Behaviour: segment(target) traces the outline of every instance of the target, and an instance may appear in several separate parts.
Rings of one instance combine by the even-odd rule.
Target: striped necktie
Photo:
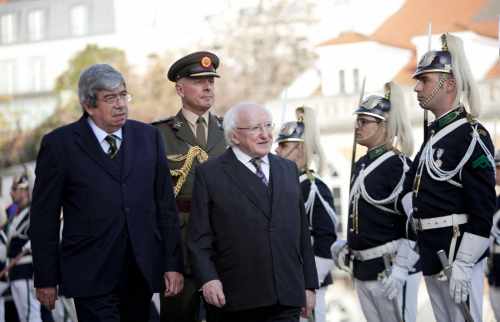
[[[265,175],[262,170],[261,165],[263,161],[262,159],[258,158],[254,158],[249,161],[254,165],[254,166],[256,169],[256,174],[263,183],[267,186],[268,186],[268,181]]]
[[[116,140],[117,140],[116,136],[112,135],[109,135],[105,137],[105,141],[109,144],[109,149],[108,147],[107,155],[112,159],[115,157],[118,151],[117,143]]]

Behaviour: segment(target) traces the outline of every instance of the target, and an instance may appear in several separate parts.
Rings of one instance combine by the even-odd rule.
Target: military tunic
[[[466,162],[460,170],[450,180],[442,181],[432,178],[425,165],[418,166],[424,159],[423,153],[426,143],[423,144],[406,178],[403,192],[400,196],[413,192],[413,217],[419,219],[442,217],[454,214],[466,214],[469,222],[457,226],[459,231],[455,231],[457,238],[454,256],[460,245],[461,238],[465,232],[488,238],[490,234],[492,219],[496,204],[494,167],[491,155],[494,150],[490,136],[481,124],[470,119],[462,106],[437,119],[430,126],[429,131],[432,139],[449,126],[458,126],[448,134],[449,127],[441,139],[434,141],[431,152],[436,166],[441,170],[450,171],[456,168],[462,160]],[[448,257],[454,234],[453,226],[423,230],[417,228],[417,242],[422,262],[424,275],[434,275],[441,271],[442,267],[436,254],[439,250],[445,250]],[[482,144],[478,141],[473,148],[470,156],[466,161],[464,158],[474,136],[474,132],[478,133]],[[401,202],[398,207],[403,208]]]
[[[383,245],[389,242],[398,240],[406,237],[406,224],[407,216],[396,211],[394,202],[384,205],[385,209],[376,206],[361,197],[357,201],[357,205],[351,200],[349,211],[348,228],[348,245],[351,250],[360,251]],[[398,153],[394,154],[381,163],[370,173],[364,178],[364,186],[371,198],[378,200],[385,199],[392,193],[404,174],[404,162],[409,166],[412,161]],[[384,265],[382,257],[362,261],[354,258],[353,267],[353,274],[356,279],[363,281],[377,280],[380,273],[384,271]],[[390,152],[383,145],[371,150],[356,162],[353,178],[354,183],[362,170],[367,168],[379,158]]]
[[[207,144],[206,149],[195,156],[192,164],[185,176],[185,181],[176,196],[177,203],[179,212],[185,262],[185,269],[186,273],[190,273],[190,266],[187,257],[186,239],[193,185],[195,167],[207,157],[212,157],[220,155],[225,151],[226,147],[222,125],[222,119],[212,114],[209,115]],[[186,157],[190,148],[199,146],[194,135],[181,111],[175,116],[159,121],[153,123],[160,131],[164,139],[166,147],[168,163],[172,172],[180,169],[186,165]],[[178,180],[182,180],[182,175],[173,177],[174,186],[178,184]]]

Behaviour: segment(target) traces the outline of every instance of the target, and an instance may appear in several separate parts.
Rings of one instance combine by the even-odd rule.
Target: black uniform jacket
[[[423,169],[417,193],[413,193],[413,217],[418,218],[431,218],[445,216],[453,214],[468,214],[468,223],[459,226],[460,233],[456,247],[457,252],[462,235],[467,232],[487,238],[489,237],[496,204],[494,168],[478,142],[471,156],[462,169],[453,179],[457,183],[462,184],[462,188],[446,181],[438,181],[431,178],[426,169]],[[480,123],[466,122],[434,144],[434,159],[439,161],[441,169],[448,170],[454,169],[463,158],[472,139],[472,126],[476,126],[481,138],[492,156],[494,152],[494,148],[489,134]],[[417,238],[423,269],[424,275],[434,275],[441,271],[442,267],[436,254],[440,250],[445,250],[448,257],[453,233],[452,226],[422,231],[418,231]],[[446,126],[467,117],[465,110],[461,106],[443,116],[430,125],[430,135],[436,134],[443,130]],[[407,175],[402,196],[409,192],[414,191],[417,186],[418,179],[416,179],[419,161],[424,144],[416,157],[412,167]]]
[[[200,285],[218,278],[222,283],[226,299],[225,310],[240,310],[249,309],[277,304],[300,307],[305,304],[305,290],[318,288],[318,283],[316,270],[302,197],[298,180],[298,171],[294,163],[276,156],[269,154],[270,168],[270,182],[268,187],[261,180],[237,159],[231,148],[220,156],[210,159],[197,167],[193,195],[192,219],[189,226],[188,245],[191,255],[193,272]]]
[[[358,202],[358,216],[357,225],[355,225],[355,214],[352,201],[349,208],[348,231],[348,244],[350,249],[355,250],[364,250],[385,244],[391,241],[397,240],[401,238],[406,238],[406,226],[407,216],[401,213],[392,213],[376,207],[368,202],[361,196]],[[367,176],[364,182],[366,190],[371,197],[377,200],[385,199],[390,195],[400,180],[403,174],[403,164],[398,154],[395,154],[384,161]],[[354,277],[360,280],[376,280],[379,274],[385,270],[382,257],[366,261],[354,260],[353,273]],[[384,145],[371,150],[356,162],[353,181],[355,181],[363,167],[366,168],[373,162],[382,156],[387,151]],[[391,210],[395,210],[395,203],[383,205]],[[408,165],[411,165],[411,160],[405,158]]]

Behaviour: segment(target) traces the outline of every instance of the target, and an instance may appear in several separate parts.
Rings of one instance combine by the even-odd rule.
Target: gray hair
[[[265,107],[254,102],[240,102],[230,108],[225,114],[223,123],[225,140],[229,146],[234,146],[234,141],[233,143],[231,139],[231,135],[234,130],[237,126],[240,116],[241,112],[250,112],[256,110],[261,110],[266,112],[272,120],[272,115],[270,111]]]
[[[86,104],[95,108],[97,97],[97,92],[104,90],[113,90],[122,85],[126,86],[125,80],[121,73],[108,64],[93,64],[81,73],[78,85],[78,92],[79,100],[83,110],[84,114],[86,114],[85,109],[82,107]]]

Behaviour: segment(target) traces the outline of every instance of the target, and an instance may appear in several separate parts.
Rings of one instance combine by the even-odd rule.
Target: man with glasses
[[[30,235],[32,246],[36,294],[42,304],[52,310],[59,290],[65,297],[73,297],[79,322],[117,321],[147,321],[152,293],[160,291],[160,284],[165,283],[166,296],[173,296],[181,292],[183,281],[182,273],[183,268],[178,219],[164,144],[159,131],[151,126],[128,119],[128,103],[130,99],[123,76],[109,65],[97,64],[89,67],[80,75],[78,92],[83,115],[78,121],[50,132],[42,140],[36,168],[36,180],[33,194]],[[64,225],[60,242],[61,209],[64,217]]]
[[[186,238],[191,208],[191,195],[193,187],[194,173],[196,165],[212,157],[222,154],[226,147],[222,126],[222,119],[209,112],[215,101],[215,78],[219,77],[216,71],[219,65],[219,58],[211,52],[202,51],[190,54],[177,60],[170,68],[167,75],[169,80],[175,83],[176,91],[181,100],[181,109],[175,116],[153,123],[161,132],[167,148],[167,157],[174,180],[177,207],[179,211],[183,249],[186,250]],[[200,297],[191,274],[190,260],[185,251],[185,270],[184,289],[178,296],[167,298],[160,296],[162,322],[196,322],[200,320]],[[210,314],[206,317],[210,321]]]
[[[189,227],[188,246],[191,256],[193,273],[207,303],[216,308],[218,322],[283,321],[298,322],[300,313],[307,317],[314,307],[315,290],[318,286],[318,282],[306,216],[298,176],[298,170],[294,162],[269,154],[274,139],[272,133],[273,125],[271,115],[267,109],[254,103],[240,103],[233,107],[225,114],[224,129],[226,140],[230,146],[223,154],[198,166],[195,176],[191,222]]]

